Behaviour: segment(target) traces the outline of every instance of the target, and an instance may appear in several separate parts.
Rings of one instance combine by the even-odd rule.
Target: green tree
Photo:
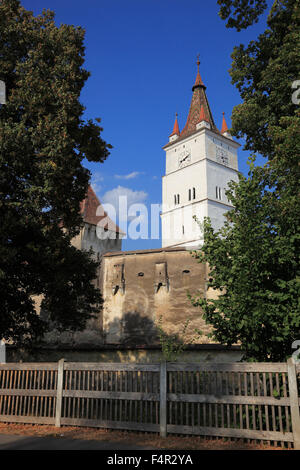
[[[300,338],[300,274],[299,270],[300,222],[299,193],[300,169],[299,163],[300,147],[300,121],[299,106],[292,102],[293,82],[300,79],[300,1],[280,0],[274,2],[268,17],[268,29],[246,47],[242,45],[234,49],[231,76],[244,101],[233,109],[231,134],[245,139],[245,149],[263,155],[267,160],[263,166],[255,166],[255,154],[249,159],[250,170],[247,178],[240,174],[238,183],[232,183],[226,195],[235,208],[226,214],[227,220],[223,229],[218,232],[214,232],[208,219],[204,224],[205,241],[201,253],[194,254],[200,261],[209,263],[211,272],[207,287],[221,291],[217,300],[194,298],[192,303],[202,307],[206,319],[215,329],[213,335],[220,343],[231,344],[240,342],[247,359],[266,360],[283,360],[292,353],[291,346],[293,341]],[[223,16],[229,18],[228,25],[240,29],[254,22],[259,16],[248,16],[254,2],[241,0],[219,1],[224,7]],[[231,9],[241,7],[238,17]],[[262,8],[265,2],[260,2]]]
[[[267,7],[267,0],[218,0],[217,2],[220,6],[219,16],[224,20],[228,20],[226,26],[229,28],[235,28],[239,31],[253,24],[258,22],[260,16]]]
[[[56,26],[53,12],[47,11],[36,17],[21,6],[19,0],[0,0],[0,79],[6,83],[7,93],[7,105],[0,106],[0,336],[24,344],[46,332],[47,326],[36,313],[33,296],[44,295],[43,306],[49,312],[51,321],[60,329],[74,329],[83,328],[86,320],[92,316],[101,300],[100,293],[91,282],[96,276],[97,263],[71,245],[71,239],[78,234],[82,223],[79,206],[87,191],[90,173],[82,164],[84,158],[90,161],[103,162],[109,154],[110,146],[100,136],[102,129],[96,122],[83,120],[84,108],[79,100],[80,93],[89,74],[83,67],[84,59],[84,32],[83,28],[66,25]]]

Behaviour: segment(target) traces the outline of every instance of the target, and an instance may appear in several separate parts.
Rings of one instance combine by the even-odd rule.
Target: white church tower
[[[218,130],[215,124],[206,95],[206,87],[203,83],[199,70],[200,63],[198,59],[197,63],[198,69],[195,83],[192,89],[193,94],[189,112],[185,127],[180,133],[177,117],[177,113],[173,131],[169,138],[169,143],[163,147],[166,152],[166,170],[162,185],[162,201],[163,205],[161,214],[162,228],[162,247],[173,246],[193,248],[191,247],[199,247],[203,241],[202,231],[193,216],[197,217],[200,222],[206,217],[210,217],[214,229],[220,229],[225,220],[224,215],[232,206],[226,197],[225,192],[230,180],[237,180],[238,163],[237,150],[240,145],[234,141],[229,133],[223,112],[222,130]]]

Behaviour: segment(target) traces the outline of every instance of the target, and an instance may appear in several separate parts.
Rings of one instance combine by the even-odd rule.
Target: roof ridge
[[[115,224],[105,211],[99,199],[93,189],[89,184],[88,189],[86,196],[82,202],[81,200],[80,207],[80,214],[82,215],[84,222],[93,225],[97,226],[99,222],[105,218],[108,223],[102,228],[107,229],[117,233],[125,234],[119,227],[117,224]],[[99,208],[100,205],[103,210],[103,215],[97,215],[97,211]]]

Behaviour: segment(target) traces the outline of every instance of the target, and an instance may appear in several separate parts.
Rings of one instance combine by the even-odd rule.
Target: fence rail
[[[63,359],[56,363],[14,363],[0,364],[0,421],[7,422],[83,426],[158,432],[164,437],[169,433],[236,438],[273,442],[280,445],[300,449],[300,419],[299,415],[300,395],[300,366],[291,359],[286,363],[204,363],[190,364],[176,363],[142,364],[80,363],[67,363]]]

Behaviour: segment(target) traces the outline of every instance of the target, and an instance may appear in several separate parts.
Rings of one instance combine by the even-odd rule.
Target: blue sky
[[[92,181],[101,201],[113,200],[116,194],[127,194],[130,202],[144,202],[148,205],[161,203],[161,180],[165,167],[165,153],[161,147],[167,143],[174,124],[174,114],[178,111],[180,130],[185,125],[192,94],[192,88],[196,75],[196,55],[200,54],[200,71],[207,90],[207,94],[216,124],[221,128],[222,110],[226,112],[226,119],[229,126],[232,107],[241,102],[238,92],[232,83],[228,72],[231,64],[231,54],[234,46],[254,40],[266,28],[266,14],[262,17],[259,23],[239,33],[225,27],[225,22],[219,18],[217,0],[88,0],[84,2],[77,0],[21,0],[22,5],[37,14],[44,8],[55,11],[57,25],[64,23],[82,26],[86,31],[86,57],[85,68],[92,73],[82,92],[81,100],[86,108],[85,118],[101,117],[104,130],[102,137],[113,146],[111,154],[104,164],[85,163],[93,175]],[[161,247],[160,239],[144,240],[123,240],[123,250]],[[248,153],[241,148],[239,152],[239,170],[246,174]]]

